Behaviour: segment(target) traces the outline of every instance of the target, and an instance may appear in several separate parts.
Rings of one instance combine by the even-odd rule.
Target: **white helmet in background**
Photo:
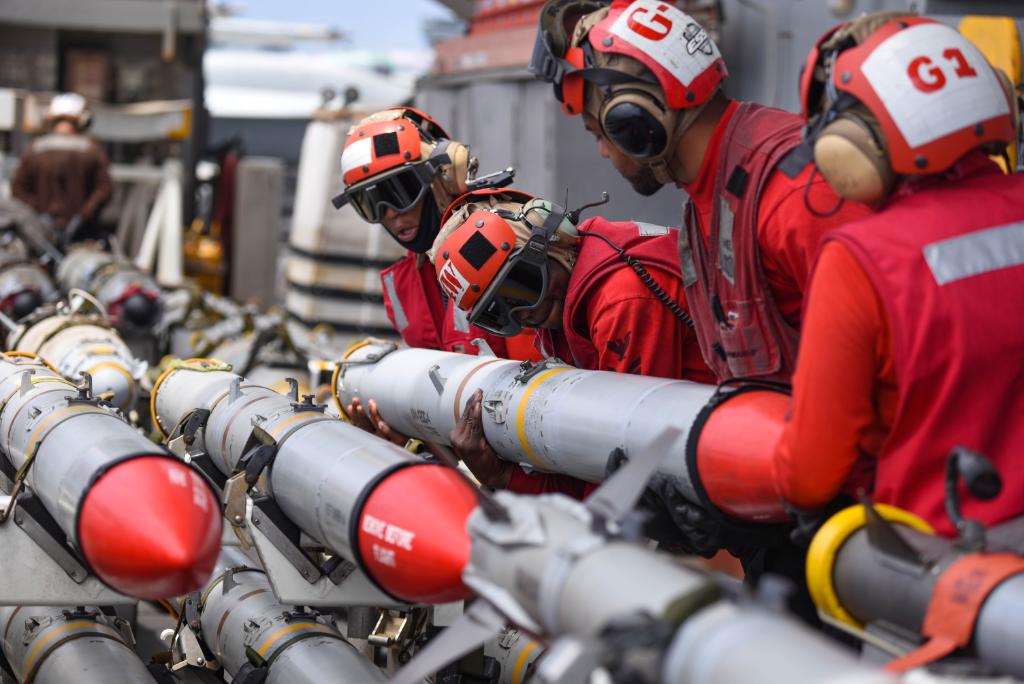
[[[83,129],[88,125],[90,117],[86,100],[80,95],[76,93],[61,93],[54,97],[50,102],[46,117],[48,123],[52,124],[60,119],[68,119],[73,121],[79,130]]]

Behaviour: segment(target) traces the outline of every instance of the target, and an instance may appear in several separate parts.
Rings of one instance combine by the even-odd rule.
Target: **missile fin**
[[[436,637],[390,680],[392,684],[421,684],[425,679],[453,661],[478,647],[505,628],[506,619],[497,609],[488,602],[478,598],[463,614],[460,618]]]
[[[683,454],[683,441],[686,435],[677,427],[669,426],[657,434],[654,439],[630,458],[625,465],[617,471],[586,499],[585,505],[590,511],[606,520],[620,521],[634,508],[651,477],[669,453]]]
[[[896,530],[893,525],[883,518],[874,508],[868,500],[864,499],[862,503],[865,510],[867,534],[870,546],[885,557],[906,566],[913,571],[920,572],[927,568],[929,564]]]

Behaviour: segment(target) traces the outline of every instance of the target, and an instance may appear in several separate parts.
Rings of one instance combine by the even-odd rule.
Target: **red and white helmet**
[[[467,180],[474,172],[467,146],[449,139],[446,130],[424,113],[408,107],[394,107],[372,115],[351,128],[342,152],[341,169],[345,191],[334,199],[336,208],[348,203],[368,222],[379,222],[388,206],[401,213],[418,204],[432,189],[440,211],[453,197],[465,191]]]
[[[897,175],[918,175],[939,173],[949,168],[971,150],[995,143],[1007,144],[1015,139],[1014,98],[995,69],[972,43],[953,28],[931,18],[904,16],[885,21],[862,39],[837,40],[844,26],[833,28],[819,40],[809,55],[800,80],[803,116],[817,125],[817,135],[825,135],[828,125],[852,105],[862,105],[877,123],[888,164]]]
[[[669,2],[658,0],[616,0],[608,7],[590,0],[549,0],[541,11],[538,33],[530,66],[532,73],[555,85],[555,93],[567,114],[578,114],[583,111],[583,80],[605,85],[635,81],[643,81],[659,85],[666,105],[674,109],[684,109],[702,105],[716,92],[727,73],[720,51],[705,29],[692,18]],[[627,57],[641,65],[647,74],[632,68],[623,69],[615,56]]]

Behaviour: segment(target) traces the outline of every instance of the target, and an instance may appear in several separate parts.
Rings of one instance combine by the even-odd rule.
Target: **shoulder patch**
[[[659,236],[668,234],[670,231],[669,227],[638,221],[634,222],[637,227],[640,236],[647,237]]]

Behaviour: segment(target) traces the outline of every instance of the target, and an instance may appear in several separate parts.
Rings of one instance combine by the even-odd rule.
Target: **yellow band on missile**
[[[538,642],[531,640],[524,648],[519,655],[514,666],[512,680],[512,684],[521,684],[524,670],[530,655],[538,647]]]
[[[165,440],[169,437],[169,433],[160,423],[156,409],[156,403],[159,388],[166,378],[170,376],[174,371],[181,370],[206,371],[223,371],[230,372],[233,368],[228,364],[214,359],[198,357],[182,361],[178,360],[172,361],[156,380],[150,393],[150,408],[152,423],[158,431],[160,438]]]
[[[560,367],[545,371],[534,378],[527,387],[520,400],[517,411],[517,431],[522,446],[525,452],[534,465],[544,468],[528,441],[525,429],[525,417],[530,397],[540,384],[550,377],[558,373],[570,370],[570,367]]]
[[[103,631],[107,631],[110,629],[98,623],[90,621],[80,621],[76,622],[70,622],[52,630],[43,637],[36,645],[31,652],[26,660],[22,677],[22,681],[28,680],[35,666],[35,661],[46,644],[55,638],[70,631],[81,629],[85,629]]]
[[[857,504],[844,509],[828,519],[815,535],[809,547],[806,562],[806,577],[809,593],[816,606],[827,615],[848,625],[860,629],[864,626],[845,610],[836,592],[833,581],[833,572],[836,558],[843,545],[851,536],[866,525],[866,515],[863,505]],[[886,504],[874,504],[875,509],[883,519],[928,534],[934,534],[933,528],[921,518],[905,510]]]
[[[314,622],[304,622],[302,623],[296,623],[286,626],[270,635],[266,641],[260,646],[257,652],[261,657],[265,657],[267,652],[272,645],[277,642],[285,635],[299,631],[308,631],[320,633],[330,636],[339,636],[336,632],[328,627]]]

